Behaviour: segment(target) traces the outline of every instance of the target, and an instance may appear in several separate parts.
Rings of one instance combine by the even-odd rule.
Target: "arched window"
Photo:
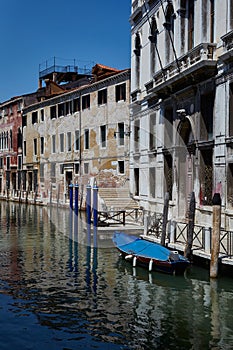
[[[152,74],[155,72],[156,68],[156,54],[157,36],[158,32],[157,25],[155,17],[152,17],[150,27],[150,34],[149,38],[151,45],[150,43],[150,48],[151,56],[150,54],[151,60],[150,64],[151,74]]]
[[[140,65],[141,47],[141,41],[139,33],[137,31],[135,38],[135,47],[134,51],[135,55],[135,83],[137,88],[139,87],[140,77]]]
[[[10,149],[14,148],[13,147],[13,141],[12,134],[12,130],[10,130]]]
[[[17,139],[17,148],[21,148],[22,150],[22,133],[20,128],[18,128]]]
[[[173,52],[172,43],[174,36],[174,9],[172,4],[169,0],[165,12],[165,21],[164,26],[166,30],[165,39],[165,60],[166,64],[167,64],[173,60]]]
[[[214,5],[215,1],[214,0],[210,0],[210,42],[213,43],[214,41],[214,33],[215,17]]]
[[[188,7],[188,50],[192,49],[194,45],[194,0],[189,0]]]
[[[9,141],[9,133],[7,130],[6,135],[6,149],[8,149]]]

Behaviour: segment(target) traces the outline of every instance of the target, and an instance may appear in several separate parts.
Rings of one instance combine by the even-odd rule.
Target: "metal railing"
[[[124,225],[125,225],[125,220],[126,212],[125,210],[122,210],[118,211],[102,211],[104,212],[98,211],[98,226],[109,226],[117,224]]]
[[[221,257],[227,257],[232,258],[233,256],[233,232],[231,231],[227,231],[221,230],[220,241],[220,254],[224,255]]]

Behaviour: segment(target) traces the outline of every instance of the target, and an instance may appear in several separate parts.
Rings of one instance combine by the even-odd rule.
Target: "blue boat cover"
[[[113,241],[116,247],[125,253],[130,255],[130,254],[134,255],[163,261],[167,261],[169,258],[171,251],[168,249],[155,242],[151,242],[143,239],[136,236],[126,234],[122,232],[115,232],[113,236]],[[182,259],[182,256],[178,257]]]

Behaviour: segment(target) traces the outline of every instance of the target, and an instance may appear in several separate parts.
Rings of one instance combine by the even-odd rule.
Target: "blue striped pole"
[[[98,187],[96,181],[94,182],[93,191],[93,223],[96,228],[98,225]]]
[[[77,183],[73,186],[75,187],[75,214],[78,215],[78,205],[79,191],[79,187]]]
[[[98,218],[98,188],[96,180],[94,181],[93,192],[93,227],[94,225],[93,230],[94,230],[93,235],[94,243],[94,247],[97,247],[97,236]]]
[[[86,187],[86,208],[87,224],[90,225],[91,225],[91,187],[89,182],[88,185]]]
[[[70,209],[73,209],[73,184],[71,184],[69,185],[69,189],[70,203]]]

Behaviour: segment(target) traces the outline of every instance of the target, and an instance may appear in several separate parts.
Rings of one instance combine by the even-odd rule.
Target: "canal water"
[[[93,246],[88,245],[86,225],[84,217],[73,217],[68,209],[50,208],[14,203],[0,202],[0,256],[1,260],[0,277],[0,349],[41,349],[45,350],[92,349],[179,349],[233,349],[233,278],[220,277],[217,281],[210,281],[208,271],[193,266],[184,276],[169,276],[157,273],[151,273],[141,268],[134,268],[127,262],[121,260],[118,253],[111,243],[111,234],[100,236]]]

